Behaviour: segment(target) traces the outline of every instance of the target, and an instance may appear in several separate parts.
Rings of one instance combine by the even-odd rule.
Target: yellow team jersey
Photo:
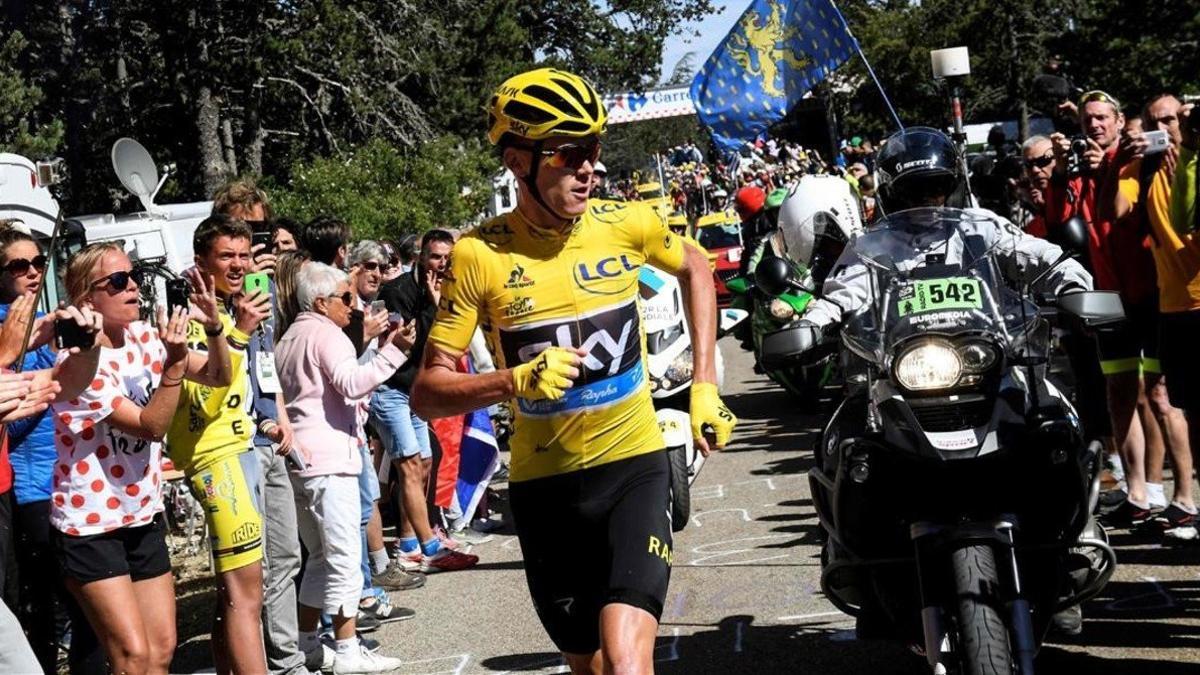
[[[591,200],[584,215],[566,235],[533,226],[515,211],[493,219],[468,232],[455,245],[436,320],[428,338],[451,355],[464,353],[477,325],[481,326],[498,370],[528,362],[549,346],[582,348],[588,352],[579,377],[560,401],[516,399],[510,479],[520,481],[570,472],[663,449],[646,373],[644,338],[637,301],[640,271],[645,263],[673,273],[684,266],[684,243],[646,203]]]
[[[1169,313],[1200,310],[1200,243],[1188,236],[1180,236],[1172,225],[1170,212],[1172,185],[1167,166],[1164,162],[1151,178],[1146,195],[1145,214],[1148,220],[1147,226],[1152,236],[1152,253],[1155,261],[1159,291],[1159,311]],[[1135,209],[1141,196],[1140,181],[1142,160],[1138,159],[1122,168],[1118,186],[1120,192]]]
[[[167,451],[176,468],[190,476],[217,461],[250,449],[255,427],[250,412],[251,400],[250,385],[245,350],[229,348],[233,380],[228,387],[216,388],[184,380],[178,406],[166,438]],[[188,326],[187,340],[189,349],[200,352],[207,352],[207,338],[202,323],[191,321]],[[236,332],[232,318],[227,313],[221,313],[221,320],[224,327],[224,339],[231,334],[245,338],[240,332]]]

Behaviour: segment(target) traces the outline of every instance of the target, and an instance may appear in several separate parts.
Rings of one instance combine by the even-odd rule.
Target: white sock
[[[390,561],[385,547],[378,550],[369,552],[369,557],[373,574],[382,574],[387,568]]]
[[[1178,501],[1174,501],[1171,503],[1179,508],[1190,514],[1195,515],[1198,513],[1197,506],[1188,507],[1184,505]]]
[[[317,631],[300,631],[299,636],[300,640],[300,649],[303,653],[307,653],[313,651],[320,645]]]
[[[1165,494],[1163,484],[1159,483],[1147,483],[1146,487],[1148,500],[1152,506],[1165,507],[1167,503],[1165,498]]]
[[[348,654],[354,652],[358,647],[358,639],[355,635],[346,639],[339,639],[335,641],[336,653],[339,654]]]

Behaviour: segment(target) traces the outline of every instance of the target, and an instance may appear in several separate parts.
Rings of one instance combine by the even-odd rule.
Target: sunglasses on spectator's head
[[[47,257],[43,255],[39,255],[30,260],[19,258],[13,259],[6,263],[1,269],[14,276],[24,275],[29,271],[31,267],[41,272],[45,270],[47,262]]]
[[[1054,162],[1054,156],[1051,154],[1047,154],[1040,157],[1032,159],[1026,159],[1022,161],[1026,169],[1041,168],[1045,168]]]
[[[1116,109],[1120,110],[1120,105],[1119,101],[1109,94],[1101,90],[1093,90],[1085,93],[1080,97],[1078,105],[1081,108],[1088,103],[1093,102],[1111,103]]]
[[[91,285],[92,289],[98,289],[106,287],[113,292],[117,292],[124,291],[128,286],[130,280],[132,279],[137,286],[141,286],[144,281],[145,274],[142,269],[137,269],[128,271],[119,271],[93,281]]]
[[[353,295],[349,290],[341,294],[337,294],[326,296],[331,299],[338,299],[348,308],[352,306],[353,299]]]
[[[597,139],[583,143],[567,143],[551,149],[544,149],[539,153],[546,158],[546,165],[552,168],[560,169],[564,168],[579,169],[585,161],[594,164],[600,158],[601,144]]]

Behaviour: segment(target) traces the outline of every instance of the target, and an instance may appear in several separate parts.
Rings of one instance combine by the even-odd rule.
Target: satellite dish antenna
[[[152,157],[145,147],[132,138],[119,138],[112,147],[112,159],[113,167],[122,185],[131,193],[138,197],[146,211],[155,212],[154,198],[162,184],[159,178],[159,174]]]

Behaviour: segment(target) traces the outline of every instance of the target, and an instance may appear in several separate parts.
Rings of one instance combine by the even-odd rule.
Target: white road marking
[[[717,509],[697,512],[691,515],[691,523],[697,528],[702,527],[702,520],[708,516],[721,513],[740,513],[743,522],[752,522],[748,514],[748,509],[742,508],[727,508],[723,509]]]
[[[801,621],[832,616],[842,616],[848,619],[853,618],[840,611],[829,611],[825,612],[821,612],[808,614],[783,616],[777,618],[776,621]]]
[[[698,567],[706,565],[702,564],[709,560],[730,556],[735,556],[755,551],[754,547],[741,548],[723,551],[710,551],[711,548],[746,542],[783,539],[796,536],[791,533],[778,533],[727,540],[705,544],[691,548],[689,552],[702,556],[687,563],[688,566]],[[720,563],[714,563],[707,566],[719,566],[737,564],[755,564],[787,557],[791,554],[785,551],[778,554],[754,556]]]

